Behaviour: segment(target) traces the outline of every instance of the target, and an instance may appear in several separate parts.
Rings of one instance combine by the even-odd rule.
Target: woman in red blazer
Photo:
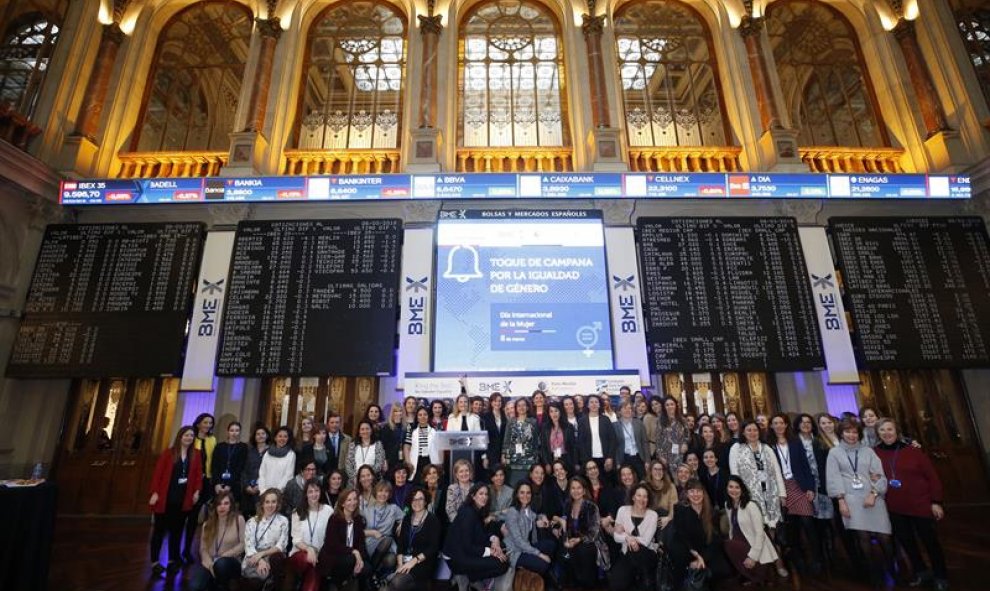
[[[359,499],[357,491],[353,489],[347,489],[341,493],[333,514],[328,522],[324,544],[320,551],[316,568],[321,577],[327,578],[339,588],[343,587],[345,582],[357,578],[360,591],[370,591],[371,567],[366,551],[365,536],[365,522],[358,509]]]
[[[174,575],[180,568],[180,546],[184,524],[199,496],[202,485],[203,470],[200,453],[190,453],[196,434],[191,426],[183,426],[179,430],[171,447],[163,451],[157,461],[150,488],[149,504],[154,514],[154,523],[151,541],[151,559],[153,576],[159,576],[167,569],[158,561],[164,536],[168,533],[169,545],[167,570]]]

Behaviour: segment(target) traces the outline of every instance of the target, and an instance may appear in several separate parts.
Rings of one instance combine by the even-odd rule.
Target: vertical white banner
[[[405,373],[427,372],[431,370],[430,362],[432,323],[429,316],[432,312],[433,302],[433,270],[434,228],[405,228],[402,255],[402,275],[400,295],[401,312],[399,330],[399,347],[397,377],[397,388],[404,388]]]
[[[823,349],[827,368],[828,384],[859,383],[859,377],[854,352],[836,277],[835,265],[831,253],[825,229],[821,227],[799,227],[799,234],[811,284],[815,308],[822,339]]]
[[[205,244],[193,308],[185,357],[185,362],[180,389],[186,390],[213,391],[213,385],[223,309],[235,235],[235,231],[217,231],[208,233]]]
[[[641,385],[650,386],[650,378],[645,335],[645,330],[637,255],[633,227],[605,227],[605,239],[610,293],[614,358],[614,367],[619,370],[635,370],[639,373]]]

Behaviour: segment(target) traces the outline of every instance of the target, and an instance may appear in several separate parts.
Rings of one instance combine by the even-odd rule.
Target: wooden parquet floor
[[[186,589],[184,574],[169,579],[151,579],[147,555],[151,518],[62,516],[57,521],[50,573],[50,590],[55,591],[175,591]],[[946,519],[940,526],[940,535],[947,558],[950,574],[950,588],[954,591],[988,591],[990,585],[990,504],[949,507]],[[868,585],[849,577],[846,564],[836,564],[833,576],[791,581],[786,586],[778,587],[783,591],[867,591]],[[718,585],[717,591],[738,591],[734,582]],[[433,591],[442,591],[439,585]]]

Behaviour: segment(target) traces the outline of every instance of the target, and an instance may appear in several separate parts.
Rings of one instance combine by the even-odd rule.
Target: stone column
[[[419,29],[422,40],[422,50],[421,55],[422,69],[420,83],[419,106],[417,127],[410,132],[412,143],[404,169],[411,172],[440,172],[440,156],[439,149],[442,142],[440,131],[437,126],[438,92],[438,62],[439,40],[443,30],[442,15],[433,15],[434,3],[429,1],[427,15],[418,15]]]
[[[761,134],[758,140],[757,147],[764,165],[769,170],[783,172],[807,172],[807,167],[801,162],[797,142],[797,131],[784,127],[776,98],[779,92],[772,83],[763,40],[763,32],[765,28],[765,17],[751,17],[751,7],[747,5],[747,14],[743,17],[738,29],[746,47],[747,59],[750,68],[760,116]]]
[[[438,57],[439,38],[443,30],[442,15],[418,15],[420,33],[422,38],[422,77],[420,91],[420,103],[418,127],[423,128],[436,128]]]
[[[762,131],[765,132],[781,126],[779,113],[773,91],[771,86],[763,48],[762,37],[765,21],[763,17],[753,17],[746,14],[739,25],[739,31],[745,45],[761,119]]]
[[[918,40],[914,22],[901,18],[892,31],[904,56],[912,86],[916,95],[924,122],[927,134],[929,138],[940,132],[950,130],[946,120],[945,114],[934,88],[929,70],[922,54]]]
[[[256,19],[256,23],[261,45],[256,73],[247,111],[248,117],[245,131],[251,131],[260,133],[264,126],[266,106],[271,85],[271,79],[276,45],[282,31],[279,17],[272,17],[267,19]]]
[[[582,14],[582,31],[588,51],[590,92],[594,128],[610,128],[610,117],[607,90],[605,84],[605,76],[604,65],[601,50],[601,40],[605,22],[605,15],[593,16],[589,14]]]
[[[602,37],[605,25],[605,15],[594,16],[596,1],[587,0],[588,13],[582,15],[582,31],[588,52],[590,96],[593,128],[588,142],[591,149],[592,169],[598,171],[622,171],[627,169],[620,146],[620,131],[611,126],[609,103],[605,79],[604,59],[602,53]]]
[[[73,135],[82,136],[95,144],[101,117],[108,93],[110,79],[118,53],[123,42],[125,35],[116,21],[107,25],[103,25],[100,42],[94,66],[86,87],[79,118]]]

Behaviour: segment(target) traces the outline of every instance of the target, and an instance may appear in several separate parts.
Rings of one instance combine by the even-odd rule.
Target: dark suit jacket
[[[488,444],[486,454],[490,468],[501,462],[501,455],[504,437],[509,419],[503,415],[501,418],[501,426],[496,425],[495,417],[492,412],[486,412],[480,418],[481,422],[481,426],[488,434]]]
[[[598,420],[598,430],[603,452],[603,458],[615,458],[616,448],[616,434],[610,419],[601,415],[593,419],[587,415],[583,415],[578,422],[578,430],[577,434],[579,463],[584,464],[592,458],[591,420]]]
[[[574,465],[578,462],[577,434],[573,426],[565,420],[562,420],[562,424],[564,437],[564,446],[565,454],[561,456],[569,470],[572,470]],[[547,464],[552,464],[554,460],[553,451],[550,445],[551,425],[549,418],[540,429],[540,447],[539,452],[542,463]]]
[[[816,484],[814,475],[812,471],[806,455],[805,449],[801,441],[795,438],[791,438],[788,442],[788,454],[794,479],[798,482],[802,490],[807,491],[816,491]],[[783,473],[783,463],[781,454],[777,447],[776,442],[767,444],[773,449]]]
[[[368,561],[365,539],[365,521],[360,515],[356,514],[353,519],[353,530],[352,545],[347,545],[347,522],[342,516],[335,513],[328,521],[324,544],[319,553],[316,568],[317,572],[324,578],[329,577],[337,561],[351,554],[353,550],[358,550],[364,561]]]
[[[646,435],[645,425],[640,419],[634,418],[631,421],[631,430],[635,439],[637,452],[639,456],[645,464],[649,461],[649,451]],[[625,431],[621,417],[620,420],[613,424],[616,436],[616,451],[615,460],[616,466],[620,465],[623,461],[625,453]]]

